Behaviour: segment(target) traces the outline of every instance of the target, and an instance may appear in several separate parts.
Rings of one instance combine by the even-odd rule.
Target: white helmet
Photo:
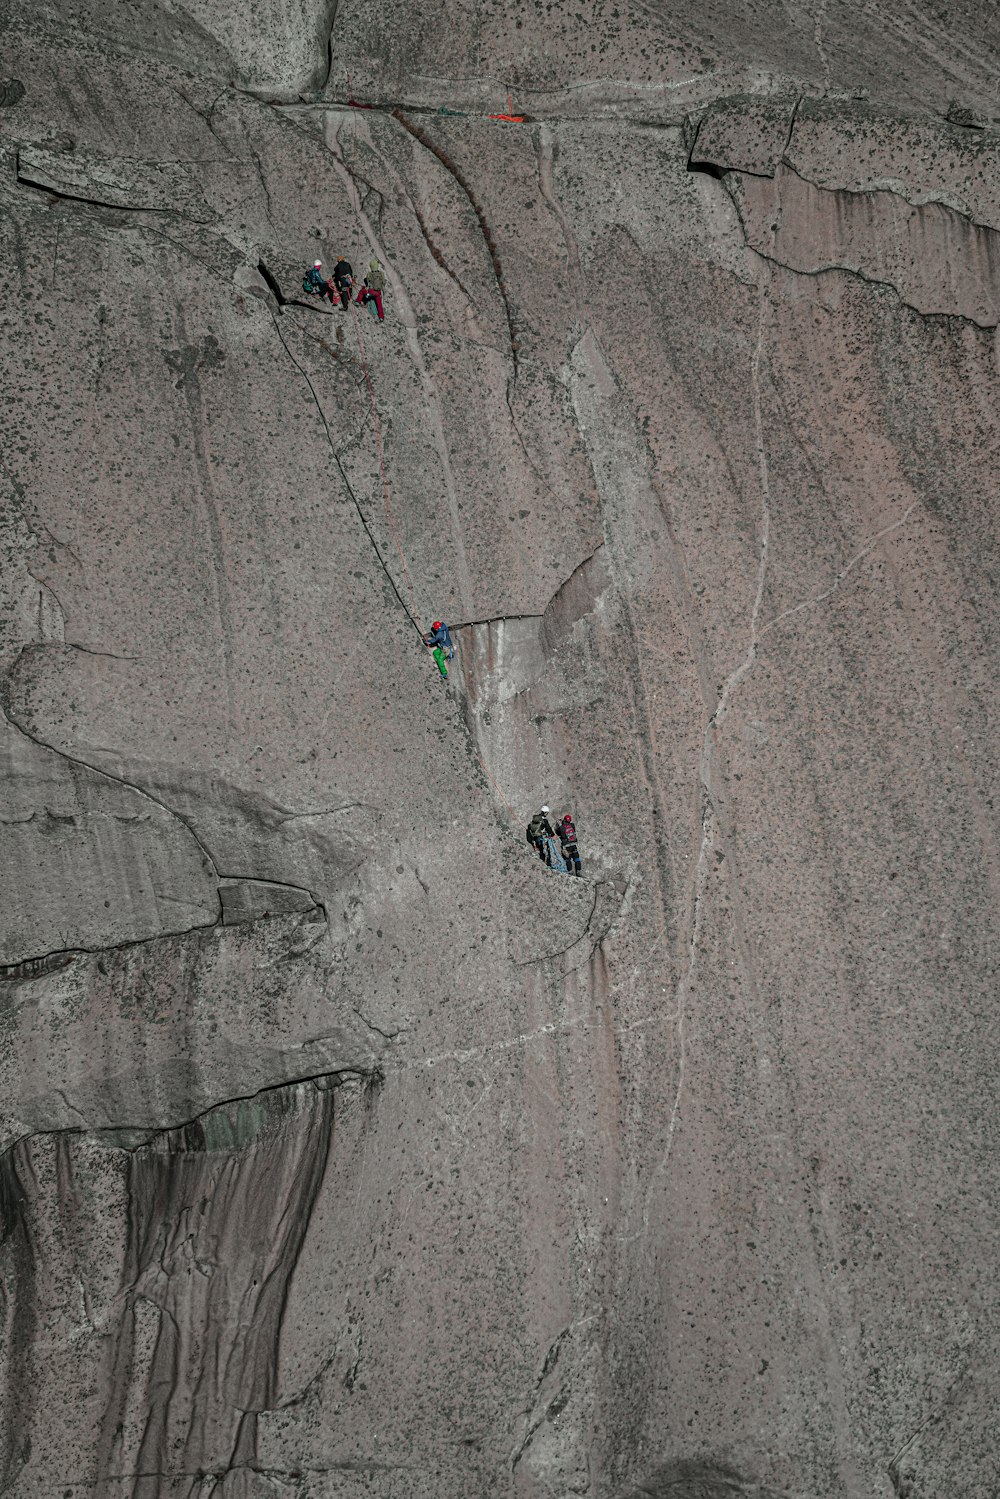
[[[541,809],[542,813],[547,815],[550,811],[550,807],[543,805]]]

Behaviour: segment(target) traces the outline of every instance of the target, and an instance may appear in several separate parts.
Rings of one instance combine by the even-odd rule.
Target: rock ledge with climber
[[[558,872],[572,873],[581,877],[582,869],[574,820],[568,810],[553,826],[551,809],[544,804],[533,816],[526,829],[526,840],[535,850],[542,862]],[[559,843],[558,850],[555,843],[558,837]]]

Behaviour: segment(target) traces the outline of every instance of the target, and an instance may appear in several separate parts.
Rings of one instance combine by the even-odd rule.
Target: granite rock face
[[[992,7],[734,5],[428,7],[137,0],[124,17],[101,0],[12,1],[0,19],[0,249],[6,290],[0,366],[0,1075],[0,1492],[22,1499],[272,1499],[290,1492],[350,1499],[667,1499],[988,1498],[998,1486],[998,972],[997,673],[1000,660],[998,41]],[[386,322],[316,303],[300,289],[304,266],[340,256],[386,266]],[[546,869],[524,842],[524,823],[543,801],[578,822],[583,879]],[[444,684],[418,638],[435,617],[450,622],[458,652]]]

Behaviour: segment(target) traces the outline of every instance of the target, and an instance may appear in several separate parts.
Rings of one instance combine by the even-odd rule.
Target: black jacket
[[[333,271],[333,277],[334,281],[338,287],[343,283],[347,281],[353,281],[353,271],[350,263],[345,260],[341,260],[336,265]]]

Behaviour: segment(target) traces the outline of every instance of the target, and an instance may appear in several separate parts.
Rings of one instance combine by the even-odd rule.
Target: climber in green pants
[[[423,636],[424,642],[430,649],[442,678],[447,679],[448,675],[447,661],[454,657],[454,648],[450,632],[446,624],[439,620],[434,620],[431,631]]]

